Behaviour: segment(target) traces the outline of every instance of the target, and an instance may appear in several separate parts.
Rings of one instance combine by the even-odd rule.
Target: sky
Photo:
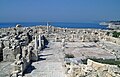
[[[44,22],[48,21],[51,22],[96,22],[103,21],[116,20],[120,20],[120,0],[0,0],[0,22]]]

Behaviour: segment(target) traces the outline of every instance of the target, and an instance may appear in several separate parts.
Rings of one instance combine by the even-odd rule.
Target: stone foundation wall
[[[66,77],[120,77],[120,71],[119,73],[120,69],[120,68],[115,65],[104,64],[93,61],[89,59],[87,61],[87,65],[83,64],[78,64],[70,63],[70,65],[68,64],[65,65],[66,71]]]

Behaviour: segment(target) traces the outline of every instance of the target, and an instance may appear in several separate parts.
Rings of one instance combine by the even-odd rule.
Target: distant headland
[[[105,25],[109,27],[107,28],[114,29],[120,29],[120,21],[108,21],[106,22],[101,22],[100,25]]]

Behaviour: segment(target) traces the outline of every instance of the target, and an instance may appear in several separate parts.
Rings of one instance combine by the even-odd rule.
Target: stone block
[[[105,66],[105,64],[100,63],[92,61],[93,60],[88,59],[87,61],[87,65],[92,67],[93,69],[98,70],[100,68]]]
[[[37,61],[38,59],[38,50],[34,50],[33,49],[32,54],[31,60],[33,61]]]
[[[3,50],[3,61],[14,61],[15,57],[13,54],[13,50],[7,47],[6,46]]]
[[[10,47],[10,41],[8,40],[4,40],[3,43],[5,47]]]
[[[14,50],[13,48],[14,54],[13,52],[14,55],[21,54],[22,51],[20,46],[15,46]]]

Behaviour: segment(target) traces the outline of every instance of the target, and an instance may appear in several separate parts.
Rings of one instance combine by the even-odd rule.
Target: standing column
[[[44,40],[41,40],[42,48],[43,49],[45,47]]]
[[[33,52],[35,55],[33,56],[33,60],[36,61],[38,60],[38,45],[37,40],[37,36],[35,36],[35,48]]]
[[[41,49],[41,35],[39,35],[39,49]]]
[[[59,41],[58,40],[58,36],[56,34],[55,38],[55,42]]]
[[[65,39],[62,39],[62,47],[66,46],[65,45]]]
[[[47,21],[47,33],[49,33],[49,23]]]
[[[54,34],[55,30],[55,29],[52,25],[52,31]]]
[[[35,50],[39,49],[38,48],[37,41],[37,36],[35,36]]]
[[[62,51],[66,50],[65,49],[65,39],[62,39]]]
[[[71,34],[71,40],[73,43],[74,39],[74,34]]]

